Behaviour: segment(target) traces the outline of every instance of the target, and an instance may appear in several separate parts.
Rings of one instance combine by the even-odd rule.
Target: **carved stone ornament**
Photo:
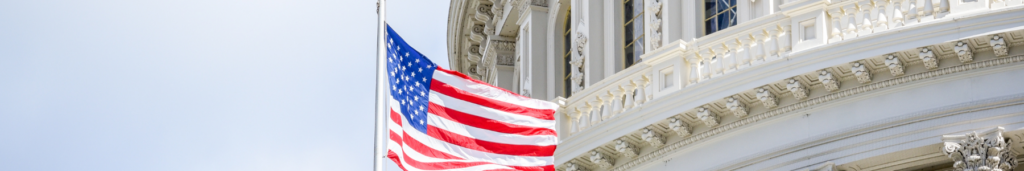
[[[697,107],[697,115],[701,121],[705,123],[706,126],[712,127],[719,124],[719,117],[713,112],[708,109],[709,106],[704,105],[706,106]]]
[[[993,35],[993,36],[989,42],[992,47],[993,51],[997,57],[1001,57],[1009,55],[1008,54],[1008,47],[1005,42],[1004,38],[998,35]]]
[[[681,137],[685,137],[691,135],[692,131],[687,123],[677,117],[671,117],[670,116],[668,125],[671,130]]]
[[[733,114],[737,117],[743,117],[748,115],[748,109],[744,103],[733,96],[730,96],[725,98],[726,102],[726,105],[729,110],[733,112]]]
[[[767,89],[767,87],[760,87],[755,90],[757,98],[759,99],[766,108],[773,108],[777,106],[778,105],[778,101],[774,94],[770,93],[772,92]]]
[[[864,65],[860,62],[855,62],[851,64],[851,70],[856,78],[857,78],[858,82],[862,83],[867,83],[871,81],[871,75],[869,69]]]
[[[904,68],[903,64],[897,56],[893,54],[887,54],[884,61],[891,74],[894,76],[900,76],[904,74]]]
[[[626,158],[633,158],[639,155],[639,148],[637,147],[633,144],[620,138],[615,140],[615,150],[621,155]]]
[[[803,86],[801,82],[800,82],[794,78],[790,78],[788,79],[787,80],[787,88],[793,95],[797,100],[801,100],[808,97],[808,95],[809,91]]]
[[[610,168],[613,164],[613,159],[606,155],[600,152],[592,150],[589,157],[591,162],[597,166],[601,168]]]
[[[924,65],[927,69],[933,69],[938,68],[938,60],[933,52],[928,48],[921,48],[919,53],[919,57],[922,61]]]
[[[661,0],[651,0],[648,9],[652,15],[650,23],[652,27],[651,30],[651,46],[654,49],[660,48],[662,44],[662,31],[661,27],[662,23],[662,13],[661,15],[662,4]]]
[[[1016,155],[1010,148],[1012,143],[1012,139],[1001,136],[1004,130],[1001,126],[995,129],[986,131],[981,134],[974,132],[968,133],[965,135],[943,135],[944,146],[942,152],[954,161],[953,167],[957,170],[999,171],[1012,171],[1017,164]]]
[[[584,53],[587,41],[586,36],[582,33],[578,31],[576,41],[577,45],[577,49],[578,55],[572,55],[570,62],[572,66],[571,70],[572,70],[570,78],[572,82],[572,92],[574,93],[579,91],[583,89],[583,80],[584,76],[583,69],[583,65],[586,57]]]
[[[827,91],[837,91],[839,88],[839,82],[837,78],[830,72],[826,70],[820,70],[818,76],[818,78],[821,83]]]
[[[962,63],[968,63],[973,61],[973,54],[971,49],[967,43],[963,41],[958,41],[954,46],[954,50],[956,53],[959,59]]]
[[[565,171],[590,171],[581,165],[574,163],[570,162],[566,164],[566,168]]]
[[[653,147],[659,147],[665,144],[665,138],[659,133],[648,127],[649,128],[643,128],[641,131],[641,136],[643,140],[647,142]]]

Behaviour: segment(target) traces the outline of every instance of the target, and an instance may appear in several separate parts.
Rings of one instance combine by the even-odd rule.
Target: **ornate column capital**
[[[957,170],[979,170],[1002,171],[1009,171],[1014,169],[1017,164],[1016,158],[1017,154],[1010,149],[1011,139],[1003,136],[1004,127],[996,127],[996,128],[984,131],[980,133],[976,132],[968,133],[964,135],[943,135],[942,139],[944,143],[942,151],[948,157],[954,161],[953,167]]]

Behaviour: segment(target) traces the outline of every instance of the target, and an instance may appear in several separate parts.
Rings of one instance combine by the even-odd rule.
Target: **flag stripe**
[[[557,104],[550,102],[522,96],[499,87],[495,86],[476,80],[470,79],[466,76],[454,71],[439,69],[440,72],[434,72],[432,79],[444,82],[450,85],[463,90],[467,92],[487,97],[492,99],[499,100],[525,107],[537,109],[548,109],[553,110],[559,107]]]
[[[555,121],[553,120],[549,120],[539,119],[532,117],[510,113],[477,105],[473,103],[461,100],[462,99],[453,98],[447,95],[434,92],[431,92],[429,96],[429,102],[465,113],[472,114],[481,117],[512,124],[535,127],[554,129]]]
[[[427,134],[431,137],[453,144],[456,144],[462,147],[478,151],[499,154],[523,156],[552,156],[556,146],[550,145],[545,146],[531,145],[518,145],[497,143],[488,141],[480,140],[474,138],[462,136],[443,129],[439,129],[433,125],[428,125],[428,130]]]
[[[427,124],[437,128],[445,128],[440,130],[466,137],[473,137],[471,138],[479,141],[492,142],[503,145],[544,145],[542,146],[556,145],[557,141],[557,137],[550,135],[529,135],[507,134],[492,131],[469,126],[430,114],[427,119]]]
[[[502,133],[522,135],[556,135],[555,131],[547,128],[533,127],[507,123],[478,116],[462,112],[439,105],[431,102],[428,108],[428,112],[442,118],[463,124],[473,127],[489,130],[496,132]]]
[[[459,89],[435,79],[431,83],[430,88],[431,92],[435,92],[447,95],[451,97],[474,103],[478,105],[507,112],[509,113],[523,115],[546,120],[554,120],[554,116],[549,114],[555,111],[551,109],[538,109],[525,107],[503,101],[488,98]]]
[[[425,147],[447,152],[452,155],[468,160],[479,161],[485,161],[508,166],[541,166],[551,164],[553,164],[553,158],[549,156],[544,157],[508,155],[483,152],[463,147],[443,141],[433,138],[418,131],[405,131],[403,135],[403,141],[409,143],[412,141],[417,141],[423,144]]]

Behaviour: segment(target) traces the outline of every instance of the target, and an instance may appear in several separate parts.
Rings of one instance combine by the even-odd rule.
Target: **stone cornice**
[[[680,141],[671,144],[647,154],[642,155],[636,159],[625,164],[616,167],[612,170],[619,171],[624,171],[648,162],[661,159],[687,145],[712,137],[716,135],[776,116],[801,109],[857,94],[911,82],[965,71],[1021,62],[1024,61],[1024,56],[1015,56],[1013,57],[996,59],[946,68],[909,75],[866,85],[851,89],[844,90],[827,95],[810,99],[775,109],[720,126],[707,131],[695,134]]]

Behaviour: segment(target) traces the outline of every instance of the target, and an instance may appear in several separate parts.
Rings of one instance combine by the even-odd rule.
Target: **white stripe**
[[[555,130],[555,120],[545,120],[519,114],[515,114],[478,105],[474,103],[468,102],[439,93],[431,91],[429,94],[429,101],[441,106],[451,109],[489,119],[517,125],[546,128],[553,130]]]
[[[426,163],[429,162],[473,162],[475,161],[460,160],[440,159],[427,156],[421,154],[414,150],[410,147],[403,145],[404,150],[406,155],[413,160]],[[459,170],[474,170],[495,169],[512,169],[512,168],[500,165],[494,164],[486,164],[482,165],[456,169]],[[445,170],[453,170],[453,168],[445,168]]]
[[[448,131],[456,134],[475,139],[480,140],[504,144],[525,145],[537,145],[541,146],[552,145],[557,145],[557,137],[552,135],[536,135],[530,136],[497,132],[465,125],[460,123],[436,116],[432,113],[428,113],[428,116],[427,120],[428,124]]]
[[[472,161],[482,161],[494,163],[502,165],[517,166],[544,166],[553,164],[553,157],[549,156],[542,157],[528,156],[521,156],[498,154],[478,151],[466,148],[435,139],[418,131],[408,131],[404,133],[408,136],[402,138],[411,138],[420,142],[424,145],[435,150],[442,151],[455,156]],[[416,129],[406,125],[406,130],[414,130]]]
[[[493,87],[489,85],[481,84],[453,75],[440,71],[435,71],[433,75],[433,79],[443,82],[461,90],[485,97],[510,103],[530,108],[539,109],[549,109],[553,110],[558,108],[557,104],[551,102],[528,98],[512,94],[506,91]]]

